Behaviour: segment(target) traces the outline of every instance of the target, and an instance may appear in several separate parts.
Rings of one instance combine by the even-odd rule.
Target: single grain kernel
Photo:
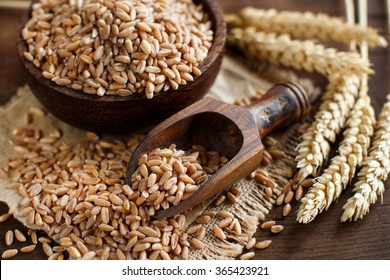
[[[14,232],[15,238],[20,242],[25,242],[27,240],[25,236],[20,230],[16,229]]]
[[[77,248],[73,246],[72,246],[68,248],[68,251],[70,258],[75,259],[81,258],[81,255]],[[46,243],[42,244],[45,245],[45,244],[47,245]]]
[[[248,260],[252,259],[255,255],[255,253],[253,252],[250,252],[246,253],[240,256],[240,259],[243,260]]]
[[[268,150],[268,151],[272,157],[272,158],[279,159],[284,157],[285,155],[286,154],[282,151],[275,149],[272,149]]]
[[[284,206],[282,214],[284,215],[282,216],[288,216],[291,211],[291,209],[292,209],[290,204],[288,203]]]
[[[304,180],[298,185],[300,185],[305,188],[307,187],[311,187],[314,183],[314,179],[310,178],[308,178]]]
[[[274,233],[279,233],[285,228],[281,225],[274,225],[272,226],[271,227],[271,232]]]
[[[261,224],[261,229],[267,230],[269,229],[277,223],[274,221],[267,221]]]
[[[191,242],[194,248],[199,250],[203,249],[205,245],[204,244],[202,241],[196,238],[192,238]]]
[[[227,199],[231,202],[233,203],[237,203],[238,202],[237,198],[234,194],[229,191],[226,193],[226,195]]]
[[[14,234],[12,230],[8,230],[5,235],[5,244],[8,246],[12,245],[12,244],[14,240]]]
[[[300,201],[303,195],[303,189],[301,185],[298,185],[297,189],[295,191],[295,199],[298,201]]]
[[[257,242],[255,246],[258,249],[264,249],[270,246],[272,242],[272,240],[262,240],[264,241]]]
[[[215,202],[214,205],[217,206],[223,205],[222,204],[224,201],[225,203],[226,197],[225,195],[221,195]]]
[[[254,247],[256,244],[256,238],[251,238],[247,243],[245,246],[245,249],[249,250],[253,248],[254,248]]]
[[[276,205],[278,205],[278,206],[282,204],[284,202],[285,194],[283,193],[279,195],[276,200]]]
[[[7,213],[0,216],[0,223],[3,222],[4,222],[9,219],[12,215],[13,214]]]
[[[286,203],[286,204],[291,202],[292,201],[294,197],[294,193],[293,191],[289,191],[286,195],[284,199],[284,203]]]
[[[42,247],[45,254],[49,257],[54,253],[52,248],[51,247],[48,243],[42,243]]]
[[[213,228],[214,233],[216,237],[222,240],[225,240],[226,239],[226,235],[223,231],[218,225],[214,225]]]
[[[24,253],[28,253],[34,251],[36,247],[36,245],[34,244],[26,246],[25,246],[20,249],[20,251]]]
[[[10,250],[5,250],[2,254],[2,259],[8,259],[14,257],[16,254],[17,256],[18,250],[16,249],[8,249]]]

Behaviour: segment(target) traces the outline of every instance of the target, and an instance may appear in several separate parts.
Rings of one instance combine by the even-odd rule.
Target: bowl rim
[[[22,36],[22,31],[25,25],[30,18],[32,7],[38,0],[34,0],[21,18],[19,23],[17,41],[16,43],[18,56],[27,72],[31,75],[33,75],[35,80],[44,87],[50,88],[55,91],[72,98],[100,102],[125,102],[139,100],[148,100],[144,94],[133,94],[128,96],[110,95],[99,96],[85,93],[81,90],[76,90],[63,86],[58,85],[49,79],[44,78],[41,69],[37,67],[30,61],[25,58],[24,53],[27,49],[27,45]],[[180,85],[178,89],[174,90],[170,89],[166,91],[161,91],[155,94],[151,100],[156,100],[166,94],[170,94],[184,90],[188,86],[204,75],[210,65],[212,65],[224,51],[226,40],[226,35],[227,29],[223,11],[218,2],[214,0],[192,0],[197,4],[202,4],[205,12],[209,14],[209,18],[212,21],[213,39],[212,45],[205,60],[198,66],[201,71],[201,76],[195,77],[192,82],[185,85]],[[210,16],[211,12],[214,16]]]

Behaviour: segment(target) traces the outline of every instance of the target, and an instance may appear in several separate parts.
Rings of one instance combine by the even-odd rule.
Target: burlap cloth
[[[242,229],[242,235],[227,234],[227,239],[222,241],[214,237],[211,227],[221,219],[214,217],[205,225],[207,234],[204,239],[205,247],[201,250],[189,249],[189,259],[234,259],[241,253],[246,243],[254,234],[260,221],[264,218],[272,207],[276,198],[281,192],[288,179],[294,175],[295,169],[295,148],[299,141],[300,133],[299,127],[305,120],[281,133],[272,135],[279,140],[278,148],[287,154],[284,158],[272,161],[265,169],[278,185],[274,192],[274,196],[269,198],[265,195],[264,186],[252,179],[243,179],[234,185],[241,190],[241,194],[237,196],[238,204],[224,203],[220,206],[216,206],[212,203],[206,203],[203,207],[199,207],[187,215],[187,223],[188,227],[203,211],[219,211],[224,210],[233,214],[240,222]],[[225,56],[220,72],[215,83],[210,91],[209,96],[231,103],[238,99],[253,96],[257,88],[265,91],[277,82],[288,80],[297,81],[303,86],[312,98],[318,94],[318,90],[309,79],[300,79],[291,72],[277,69],[267,65],[248,66],[246,62],[241,59]],[[15,128],[26,127],[25,114],[31,106],[41,107],[40,103],[35,99],[27,85],[19,89],[15,97],[6,104],[0,107],[0,162],[10,157],[14,151],[9,141],[12,137],[12,132]],[[60,121],[50,114],[37,119],[29,126],[51,132],[54,128],[60,128],[63,132],[62,142],[70,145],[78,143],[85,135],[85,131],[74,128]],[[21,200],[21,196],[14,190],[6,187],[13,179],[0,179],[0,200],[6,202],[9,207],[17,207],[13,216],[29,227],[40,229],[36,226],[27,224],[26,220],[19,215],[17,206]]]

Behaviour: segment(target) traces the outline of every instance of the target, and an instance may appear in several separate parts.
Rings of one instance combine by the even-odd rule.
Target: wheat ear
[[[372,144],[369,151],[369,155],[364,162],[363,166],[358,175],[358,181],[353,189],[354,194],[346,203],[343,207],[344,211],[340,219],[342,222],[361,219],[369,212],[370,205],[376,203],[379,196],[383,200],[383,194],[385,190],[384,181],[387,180],[390,170],[390,93],[387,97],[387,101],[381,111],[375,128],[375,132]]]
[[[302,137],[302,141],[297,148],[298,154],[296,158],[298,171],[296,175],[296,180],[301,181],[311,175],[317,176],[318,171],[322,166],[325,160],[327,159],[331,149],[330,144],[335,142],[338,134],[345,125],[346,120],[350,114],[353,107],[359,91],[359,78],[353,75],[348,77],[337,75],[329,77],[329,82],[323,97],[323,101],[318,110],[315,116],[315,120],[311,125],[307,131]]]
[[[370,99],[367,93],[366,86],[361,96],[357,101],[346,123],[346,129],[343,134],[343,139],[340,144],[338,150],[338,154],[331,161],[329,167],[325,169],[321,176],[317,177],[313,186],[309,191],[302,199],[297,216],[297,220],[302,223],[307,223],[313,220],[318,214],[324,210],[328,210],[332,202],[337,200],[342,192],[355,176],[357,168],[361,166],[367,154],[368,149],[370,145],[370,137],[373,135],[375,119],[375,114],[373,109],[370,104]]]
[[[293,68],[297,70],[304,70],[308,72],[315,71],[325,76],[329,76],[338,73],[343,75],[358,74],[367,74],[372,73],[368,61],[361,58],[357,53],[347,52],[342,52],[332,48],[326,48],[322,45],[308,40],[304,41],[297,40],[293,40],[287,35],[277,35],[273,33],[256,32],[253,27],[243,29],[241,28],[235,28],[230,31],[228,37],[228,43],[233,46],[237,47],[243,51],[248,57],[252,57],[260,60],[264,60],[276,65],[282,65]]]
[[[236,27],[255,27],[257,31],[271,32],[281,34],[290,34],[292,37],[300,39],[313,39],[317,38],[325,40],[331,40],[342,43],[349,44],[354,41],[359,45],[365,41],[372,47],[378,47],[376,46],[386,47],[387,43],[386,39],[379,35],[376,29],[370,28],[364,28],[356,24],[351,25],[346,23],[343,19],[336,17],[332,17],[325,14],[315,14],[311,12],[307,12],[277,11],[273,9],[268,10],[258,9],[252,7],[248,7],[241,10],[238,15],[229,15],[225,17],[229,25]]]

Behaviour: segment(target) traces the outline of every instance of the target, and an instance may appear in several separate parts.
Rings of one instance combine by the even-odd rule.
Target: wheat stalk
[[[255,28],[249,27],[244,29],[240,28],[235,28],[230,31],[228,37],[228,43],[241,49],[248,57],[252,57],[261,60],[265,60],[276,65],[282,65],[293,68],[297,70],[304,70],[308,72],[315,71],[327,77],[337,73],[344,75],[349,75],[354,73],[361,74],[367,74],[372,73],[368,61],[361,58],[358,54],[350,52],[342,52],[332,48],[326,48],[322,45],[309,40],[303,41],[297,40],[293,40],[287,35],[277,35],[273,33],[256,32]]]
[[[342,43],[349,44],[354,41],[360,46],[365,40],[371,48],[376,46],[386,47],[387,43],[386,39],[379,35],[376,29],[370,28],[364,28],[356,24],[351,25],[346,23],[343,19],[336,17],[332,17],[323,13],[317,14],[309,12],[277,11],[273,9],[268,10],[258,9],[252,7],[248,7],[241,10],[238,15],[234,14],[226,16],[226,20],[231,26],[238,27],[255,27],[257,31],[261,31],[282,34],[290,34],[292,37],[302,39],[313,39],[317,38],[327,40],[331,40]]]
[[[359,78],[355,75],[347,77],[339,75],[334,75],[329,78],[329,83],[323,96],[323,101],[318,110],[315,116],[315,120],[311,125],[307,131],[302,137],[302,141],[297,148],[298,154],[296,158],[298,171],[296,175],[296,180],[301,181],[311,175],[316,177],[319,169],[327,158],[331,149],[329,144],[335,142],[338,134],[345,125],[346,120],[350,114],[353,107],[359,91]]]
[[[343,139],[340,144],[338,150],[338,155],[332,158],[330,165],[324,171],[316,180],[313,186],[306,195],[302,198],[300,207],[297,216],[297,220],[302,223],[307,223],[313,220],[318,214],[324,210],[328,210],[332,202],[337,200],[342,192],[355,176],[357,168],[361,166],[369,148],[370,144],[370,137],[373,135],[375,119],[375,113],[370,103],[370,99],[367,93],[367,87],[363,86],[360,93],[361,97],[357,101],[346,123],[346,129],[343,134]]]
[[[353,189],[354,194],[346,203],[343,207],[344,211],[340,219],[342,222],[361,219],[369,212],[370,205],[376,203],[379,196],[383,200],[383,194],[385,190],[384,183],[387,179],[390,172],[390,93],[387,97],[388,100],[381,110],[376,127],[372,145],[370,148],[369,154],[363,164],[363,166],[358,175],[358,181]]]

